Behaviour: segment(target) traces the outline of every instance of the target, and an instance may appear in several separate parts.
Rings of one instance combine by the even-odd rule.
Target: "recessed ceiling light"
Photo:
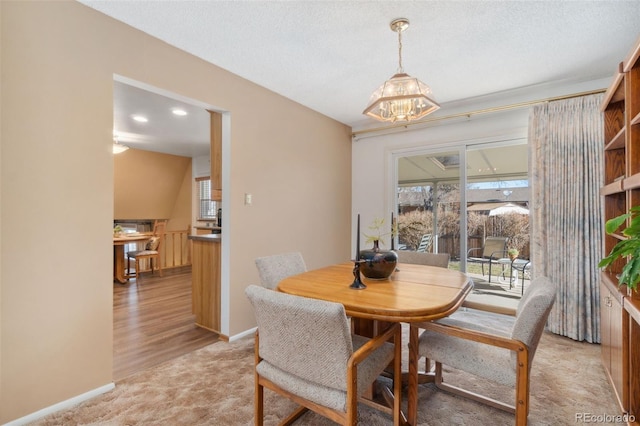
[[[134,120],[138,122],[144,123],[148,122],[148,119],[146,117],[139,115],[134,115],[132,116],[133,120]]]
[[[173,110],[172,108],[172,113],[179,116],[186,116],[187,114],[188,113],[184,110],[179,108],[174,108]]]

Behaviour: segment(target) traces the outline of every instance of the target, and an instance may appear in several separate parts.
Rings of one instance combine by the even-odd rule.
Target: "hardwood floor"
[[[137,372],[218,341],[218,335],[207,330],[195,326],[191,305],[191,267],[164,270],[162,278],[157,274],[153,276],[146,272],[138,281],[132,279],[126,284],[113,283],[114,347],[114,359],[113,380],[117,381]]]

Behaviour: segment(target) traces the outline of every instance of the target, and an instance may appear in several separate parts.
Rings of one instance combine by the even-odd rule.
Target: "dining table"
[[[376,335],[378,330],[382,331],[385,322],[399,322],[412,324],[439,319],[449,315],[456,311],[473,288],[473,282],[468,276],[458,271],[432,266],[399,263],[389,279],[373,280],[362,276],[361,280],[367,288],[359,289],[351,288],[355,273],[354,262],[345,262],[305,272],[285,278],[278,285],[277,290],[292,295],[340,303],[344,306],[347,315],[354,320],[354,332],[366,336]],[[418,369],[418,328],[412,325],[409,332],[409,358],[407,392],[407,411],[406,424],[417,425]]]
[[[114,235],[113,239],[114,255],[114,280],[122,284],[126,283],[130,277],[125,271],[125,256],[124,249],[125,245],[137,242],[144,242],[149,241],[153,236],[149,234],[130,233],[128,234],[123,234],[119,236]]]

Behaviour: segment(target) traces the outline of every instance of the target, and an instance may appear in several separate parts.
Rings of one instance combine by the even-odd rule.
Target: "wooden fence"
[[[449,253],[452,259],[459,259],[460,247],[460,239],[459,235],[441,235],[438,239],[438,253]],[[467,242],[467,249],[480,248],[483,246],[484,236],[469,236]],[[527,243],[524,247],[519,250],[519,257],[523,259],[530,259],[530,255],[529,244]],[[473,255],[475,256],[480,254],[480,249]],[[501,236],[499,235],[491,235],[494,236]]]

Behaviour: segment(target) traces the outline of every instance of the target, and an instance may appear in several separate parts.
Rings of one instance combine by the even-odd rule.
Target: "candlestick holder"
[[[357,289],[355,290],[365,289],[366,285],[361,281],[360,270],[360,264],[366,261],[363,260],[355,259],[354,262],[354,266],[353,270],[354,280],[352,284],[350,286],[351,289]]]

